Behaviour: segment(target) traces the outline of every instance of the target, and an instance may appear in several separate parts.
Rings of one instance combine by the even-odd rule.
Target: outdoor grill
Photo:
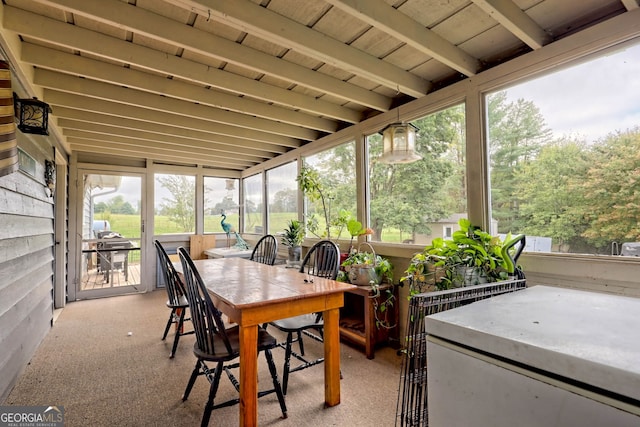
[[[98,265],[98,271],[104,275],[104,279],[108,284],[110,279],[110,274],[114,271],[122,270],[125,276],[125,281],[128,281],[128,260],[129,252],[133,245],[129,240],[123,240],[123,236],[116,232],[102,232],[98,237],[102,240],[97,243]]]

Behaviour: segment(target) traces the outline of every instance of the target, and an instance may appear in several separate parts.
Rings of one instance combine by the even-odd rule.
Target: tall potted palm
[[[290,220],[287,225],[281,238],[281,243],[288,248],[288,257],[287,264],[293,266],[299,264],[301,259],[301,246],[305,237],[305,228],[303,223],[297,220]]]

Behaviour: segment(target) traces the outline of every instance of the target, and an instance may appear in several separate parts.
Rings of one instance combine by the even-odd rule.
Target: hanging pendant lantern
[[[225,199],[232,200],[233,198],[235,187],[235,179],[226,179],[225,182],[225,186],[226,194]]]
[[[416,134],[419,129],[411,123],[395,123],[389,125],[382,131],[383,139],[383,153],[380,158],[381,162],[389,164],[406,163],[411,163],[423,158],[415,152],[415,148]]]

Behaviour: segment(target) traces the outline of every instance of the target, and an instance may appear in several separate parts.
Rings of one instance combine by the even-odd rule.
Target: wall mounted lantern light
[[[18,122],[18,129],[25,133],[44,135],[48,135],[48,115],[51,111],[48,104],[35,98],[29,99],[20,99],[14,92],[14,104],[15,112]]]
[[[383,136],[383,153],[380,158],[381,162],[390,164],[405,163],[411,163],[423,158],[415,152],[415,148],[416,134],[419,129],[411,123],[393,123],[388,126],[381,132]]]

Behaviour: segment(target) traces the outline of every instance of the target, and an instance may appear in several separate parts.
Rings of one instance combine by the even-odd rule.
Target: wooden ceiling
[[[600,22],[638,8],[637,0],[170,0],[2,0],[0,43],[35,95],[52,106],[51,126],[66,148],[84,155],[118,156],[176,164],[199,165],[230,171],[241,171],[364,120],[486,70]]]

